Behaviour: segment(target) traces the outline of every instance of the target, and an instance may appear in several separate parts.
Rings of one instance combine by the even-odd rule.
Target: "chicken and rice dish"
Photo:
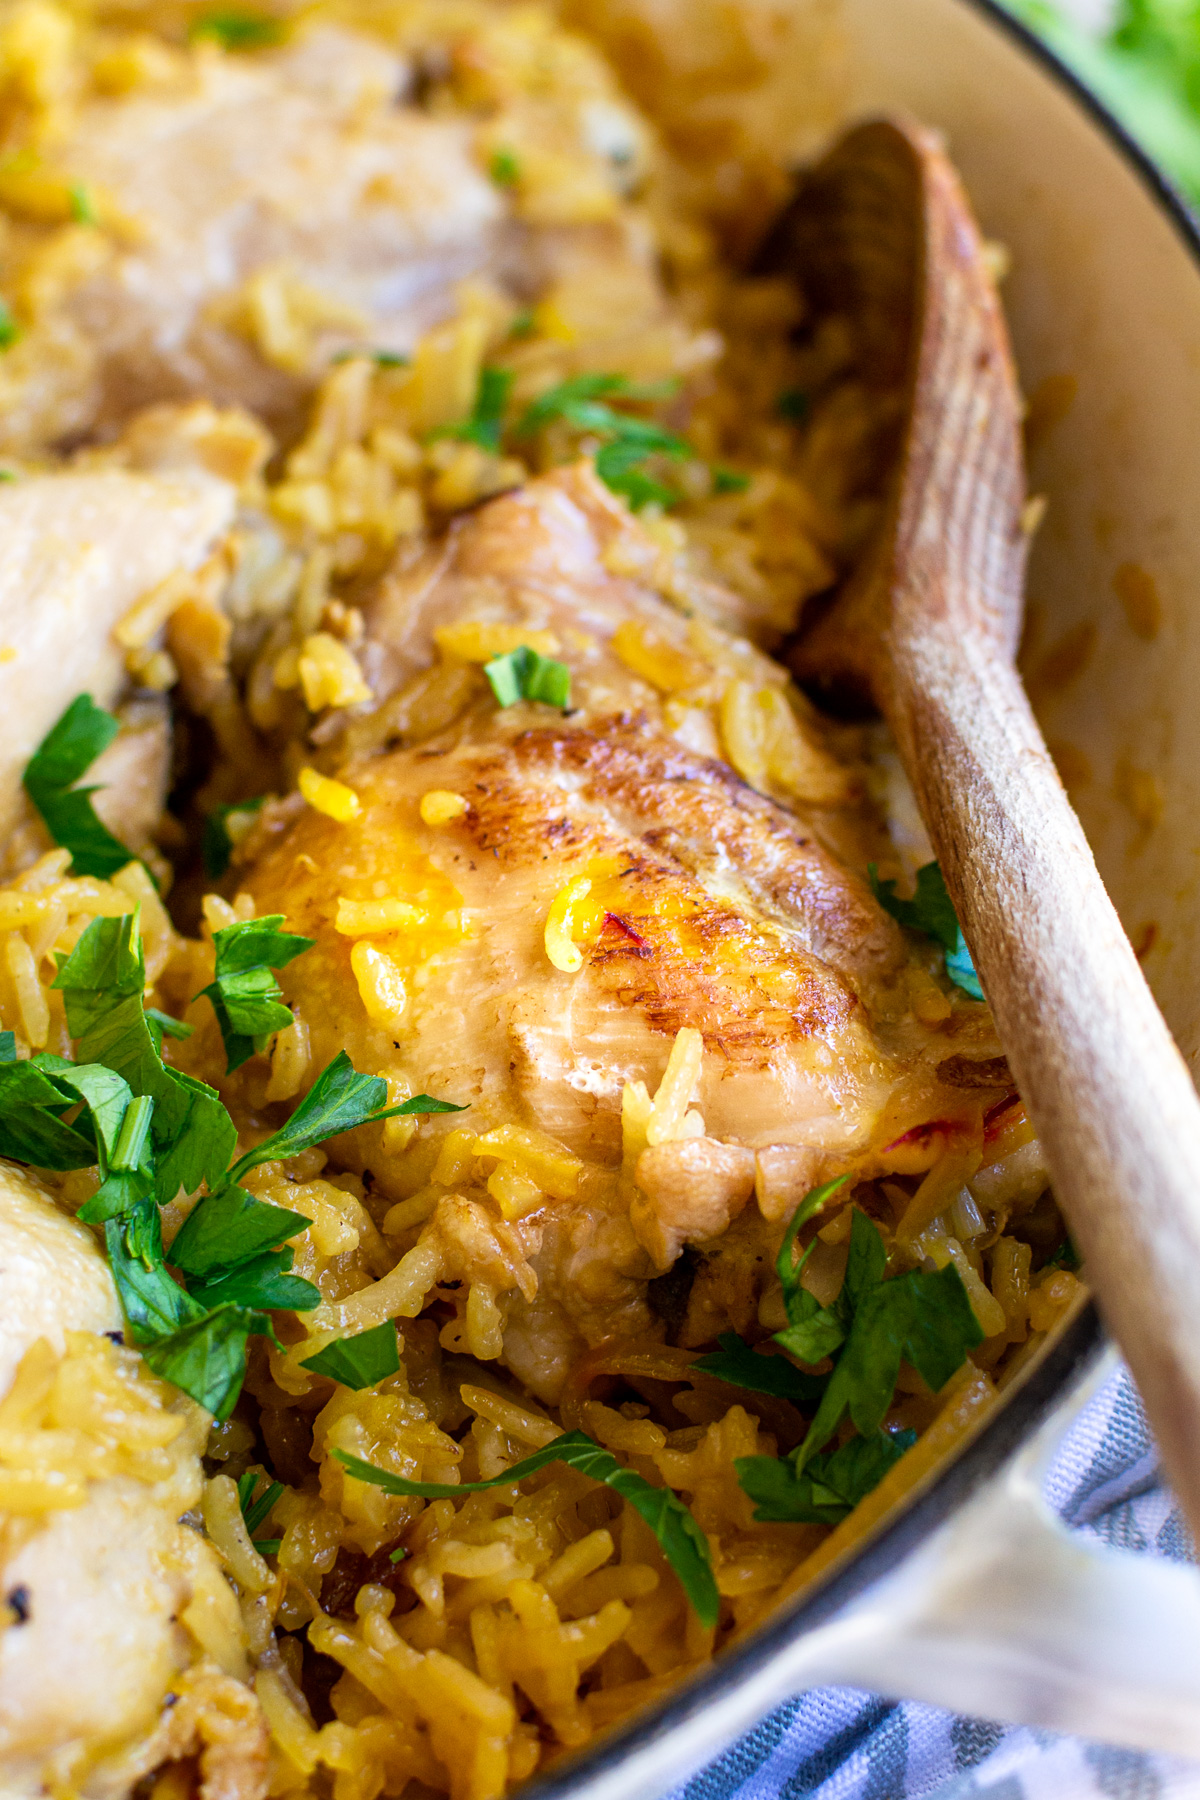
[[[904,399],[863,376],[851,328],[755,259],[791,179],[723,101],[771,104],[782,24],[774,9],[626,0],[330,0],[292,10],[143,0],[2,0],[0,38],[0,1784],[13,1796],[495,1800],[665,1692],[818,1575],[962,1439],[1082,1292],[1045,1167],[900,768],[881,726],[819,709],[788,676],[787,651],[807,606],[845,580],[877,520]]]

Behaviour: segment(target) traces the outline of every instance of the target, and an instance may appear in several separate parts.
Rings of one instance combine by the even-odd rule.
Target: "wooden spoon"
[[[795,273],[815,309],[849,320],[863,376],[904,396],[902,438],[882,523],[838,601],[800,640],[791,660],[801,680],[852,685],[871,697],[891,727],[1019,1086],[1044,1148],[1055,1189],[1105,1318],[1136,1379],[1177,1494],[1200,1541],[1200,1100],[1137,963],[1048,752],[1015,668],[1026,549],[1020,403],[1006,329],[968,201],[937,139],[908,121],[880,121],[852,130],[802,182],[766,249],[770,265]]]

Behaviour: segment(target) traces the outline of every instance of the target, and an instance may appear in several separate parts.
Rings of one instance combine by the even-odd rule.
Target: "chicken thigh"
[[[397,1096],[421,1091],[469,1108],[463,1119],[430,1119],[413,1142],[385,1130],[344,1153],[398,1204],[389,1217],[398,1234],[425,1218],[410,1273],[510,1289],[504,1355],[539,1392],[554,1391],[516,1346],[556,1336],[548,1300],[589,1341],[634,1325],[648,1279],[670,1267],[683,1245],[719,1238],[756,1190],[764,1217],[779,1219],[821,1175],[860,1167],[914,1126],[962,1108],[938,1066],[996,1052],[981,1009],[949,1000],[858,874],[829,846],[851,840],[844,815],[864,813],[858,777],[772,663],[710,622],[680,615],[652,587],[652,541],[581,467],[539,480],[462,521],[426,565],[386,580],[369,616],[379,703],[325,734],[338,785],[326,813],[296,796],[269,809],[243,848],[243,885],[258,914],[278,912],[316,944],[281,976],[315,1073],[344,1047],[357,1067],[385,1075]],[[499,707],[479,664],[522,645],[570,666],[569,710],[528,702]],[[406,1313],[421,1305],[398,1273],[379,1286]],[[358,1296],[317,1324],[375,1320]],[[915,991],[934,996],[933,1024],[914,1016]],[[759,779],[759,792],[729,766],[734,753]],[[205,1024],[193,1047],[203,1063]]]

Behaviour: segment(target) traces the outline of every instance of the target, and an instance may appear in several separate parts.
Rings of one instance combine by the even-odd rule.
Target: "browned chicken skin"
[[[473,1280],[503,1296],[503,1356],[534,1390],[552,1397],[581,1344],[646,1325],[645,1282],[691,1244],[717,1240],[756,1192],[767,1236],[814,1181],[845,1167],[871,1172],[882,1149],[914,1126],[976,1105],[1006,1082],[976,1060],[997,1052],[983,1009],[951,1000],[914,947],[829,844],[850,844],[865,807],[858,776],[766,657],[720,628],[721,594],[708,595],[710,618],[687,617],[653,589],[653,541],[586,469],[572,467],[466,517],[424,564],[386,579],[368,615],[373,705],[319,727],[327,769],[358,798],[358,816],[342,823],[294,797],[269,810],[242,849],[243,885],[258,913],[280,912],[316,945],[281,977],[309,1048],[307,1081],[341,1049],[403,1093],[426,1092],[470,1108],[465,1115],[427,1120],[412,1141],[375,1129],[343,1154],[397,1204],[383,1228],[410,1252],[380,1285],[395,1307],[405,1265],[456,1294]],[[521,641],[568,663],[572,680],[570,712],[525,702],[499,709],[479,665]],[[740,734],[744,696],[784,729],[787,757],[765,737],[758,793],[720,752],[753,758]],[[324,1324],[340,1330],[375,1315],[333,1308]],[[914,1017],[915,991],[936,1000],[932,1024]]]

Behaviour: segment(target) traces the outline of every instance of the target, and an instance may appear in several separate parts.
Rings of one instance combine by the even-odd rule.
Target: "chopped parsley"
[[[494,454],[500,450],[504,414],[513,377],[511,371],[486,364],[481,370],[474,404],[470,416],[460,424],[435,428],[430,437],[445,437],[473,443]]]
[[[712,485],[714,494],[742,493],[750,486],[750,477],[743,473],[718,464],[712,471]]]
[[[200,992],[210,999],[222,1033],[227,1059],[227,1073],[232,1073],[255,1053],[265,1051],[272,1035],[293,1025],[293,1014],[284,1003],[274,973],[311,948],[314,940],[281,931],[284,915],[272,915],[232,924],[213,933],[216,962],[215,980]]]
[[[810,396],[804,391],[797,388],[783,391],[777,398],[776,409],[780,416],[796,424],[804,423],[808,418],[810,410]]]
[[[0,300],[0,351],[6,350],[12,347],[21,335],[21,328],[15,319],[6,303]]]
[[[794,1261],[796,1233],[850,1178],[843,1176],[812,1191],[800,1205],[785,1235],[777,1260],[788,1324],[773,1340],[800,1362],[812,1365],[833,1357],[833,1370],[817,1377],[795,1369],[796,1384],[732,1333],[721,1337],[721,1351],[700,1359],[696,1367],[732,1384],[785,1397],[813,1414],[807,1435],[781,1471],[772,1457],[738,1458],[737,1469],[742,1488],[760,1504],[759,1518],[837,1522],[828,1509],[842,1506],[841,1518],[875,1484],[909,1444],[900,1435],[881,1432],[902,1362],[909,1362],[936,1393],[983,1338],[963,1285],[953,1265],[936,1272],[917,1270],[886,1279],[887,1252],[879,1229],[857,1208],[852,1211],[850,1245],[843,1285],[834,1302],[824,1307],[800,1282],[813,1245]],[[849,1444],[817,1460],[848,1414],[866,1448],[850,1451]]]
[[[619,411],[604,402],[603,395],[635,400],[662,396],[663,388],[637,388],[619,374],[594,373],[576,376],[549,390],[530,405],[517,427],[517,436],[528,438],[559,419],[602,440],[595,458],[596,472],[610,489],[624,496],[634,511],[653,501],[666,506],[679,499],[676,491],[650,476],[642,466],[652,454],[684,459],[692,453],[684,439],[652,421]]]
[[[983,1001],[984,995],[937,861],[925,865],[917,871],[915,895],[909,900],[896,898],[894,881],[880,881],[874,864],[868,865],[872,892],[885,910],[903,926],[934,938],[944,949],[947,976],[963,991],[976,1001]]]
[[[119,733],[118,720],[99,707],[87,693],[77,696],[43,740],[25,768],[23,779],[24,788],[56,844],[72,852],[72,873],[106,879],[134,860],[131,851],[97,819],[91,797],[98,789],[74,786]]]
[[[870,1434],[854,1436],[832,1453],[812,1456],[800,1473],[789,1458],[748,1457],[734,1459],[742,1489],[756,1502],[755,1518],[761,1521],[800,1522],[836,1525],[867,1495],[916,1440],[916,1433],[908,1429],[891,1433],[879,1430]]]
[[[399,1371],[400,1365],[396,1324],[386,1319],[382,1324],[352,1337],[337,1340],[301,1363],[302,1367],[355,1390],[373,1387]]]
[[[236,838],[234,834],[243,820],[247,825],[263,806],[266,796],[259,796],[218,806],[205,820],[201,844],[201,853],[204,870],[209,879],[218,880],[228,871]]]
[[[268,1518],[276,1503],[286,1490],[280,1481],[267,1479],[265,1487],[255,1497],[255,1490],[261,1477],[254,1471],[249,1469],[237,1482],[238,1499],[247,1532],[256,1550],[262,1555],[278,1553],[282,1539],[256,1539],[255,1534]]]
[[[282,22],[266,14],[232,8],[215,10],[202,15],[191,24],[189,35],[193,40],[211,39],[230,51],[245,51],[277,44],[284,36]]]
[[[512,150],[504,148],[495,150],[489,162],[488,171],[491,179],[497,186],[511,188],[517,185],[521,177],[520,162]]]
[[[86,184],[80,181],[76,181],[70,184],[69,195],[70,215],[73,222],[97,227],[99,220],[91,192]]]
[[[77,1216],[103,1229],[109,1260],[131,1339],[154,1372],[176,1384],[220,1419],[228,1417],[242,1386],[249,1336],[273,1336],[272,1311],[309,1311],[320,1303],[319,1289],[291,1272],[295,1253],[288,1242],[312,1223],[305,1215],[262,1202],[239,1185],[248,1170],[378,1119],[463,1109],[423,1094],[389,1107],[384,1080],[356,1072],[343,1051],[327,1066],[286,1124],[232,1163],[237,1131],[218,1094],[204,1083],[162,1062],[163,1032],[186,1035],[188,1028],[144,1008],[145,969],[135,913],[93,919],[60,967],[54,985],[62,994],[77,1062],[45,1053],[18,1062],[12,1033],[0,1036],[0,1154],[49,1170],[98,1167],[100,1186]],[[290,961],[308,942],[277,931],[282,917],[229,928],[221,979],[237,975],[252,952]],[[159,1208],[181,1194],[198,1197],[168,1250],[164,1249]],[[251,1022],[237,1009],[267,1004],[260,993],[248,997],[235,986],[222,997],[234,1025]]]
[[[686,1505],[670,1489],[660,1488],[618,1462],[614,1456],[580,1431],[570,1431],[490,1480],[453,1485],[406,1480],[338,1449],[332,1453],[350,1475],[394,1495],[453,1499],[469,1493],[510,1485],[557,1461],[565,1464],[618,1492],[650,1526],[702,1624],[710,1629],[718,1622],[719,1600],[707,1539]]]
[[[499,706],[503,709],[522,700],[537,701],[566,710],[570,705],[570,671],[567,664],[544,657],[524,644],[512,651],[495,658],[484,665],[484,671]]]

